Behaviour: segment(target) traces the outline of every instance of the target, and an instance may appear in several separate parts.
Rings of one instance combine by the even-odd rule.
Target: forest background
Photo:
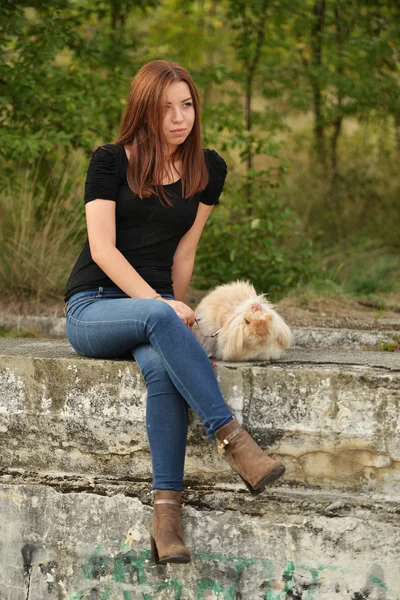
[[[0,108],[1,130],[0,161],[0,282],[4,299],[29,298],[39,303],[63,296],[66,280],[85,238],[83,187],[88,160],[96,146],[114,141],[133,75],[144,63],[159,58],[178,61],[192,73],[201,95],[204,145],[220,152],[228,162],[229,174],[220,205],[212,214],[199,246],[193,284],[202,289],[237,278],[251,279],[259,291],[268,292],[273,300],[305,290],[375,299],[384,302],[388,295],[400,293],[400,228],[399,205],[400,173],[400,55],[400,6],[397,0],[95,0],[0,0]]]

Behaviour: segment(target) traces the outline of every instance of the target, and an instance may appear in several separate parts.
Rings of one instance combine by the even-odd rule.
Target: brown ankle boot
[[[175,563],[189,563],[191,560],[189,551],[185,544],[183,539],[180,513],[181,503],[181,492],[162,490],[155,490],[154,497],[154,503],[153,518],[150,529],[151,543],[151,551],[152,559],[156,564]]]
[[[281,476],[285,471],[285,467],[277,461],[268,456],[242,427],[235,420],[220,428],[215,434],[219,443],[218,448],[219,452],[225,455],[230,465],[240,476],[252,494],[257,495],[262,492],[267,485]]]

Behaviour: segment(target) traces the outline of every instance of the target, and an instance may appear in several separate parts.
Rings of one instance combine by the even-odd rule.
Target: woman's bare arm
[[[156,292],[137,272],[116,247],[115,202],[101,199],[97,199],[86,204],[86,217],[89,243],[92,259],[113,282],[119,288],[132,298],[153,298]],[[195,318],[192,309],[182,302],[162,299],[162,301],[169,304],[186,324],[192,325]]]
[[[108,200],[97,199],[86,204],[86,217],[89,243],[92,259],[116,285],[130,297],[141,298],[150,298],[155,295],[155,291],[136,271],[122,254],[116,247],[116,234],[115,217],[116,203]]]

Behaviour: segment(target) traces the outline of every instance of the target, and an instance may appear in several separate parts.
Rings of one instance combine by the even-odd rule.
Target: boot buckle
[[[218,448],[218,452],[220,455],[224,454],[226,446],[227,446],[234,437],[243,431],[240,427],[239,427],[225,437],[217,447]]]
[[[220,455],[224,454],[225,450],[225,448],[229,443],[228,439],[224,438],[226,439],[221,440],[223,441],[218,445],[218,452]]]

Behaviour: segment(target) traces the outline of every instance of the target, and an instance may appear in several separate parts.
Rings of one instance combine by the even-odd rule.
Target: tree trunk
[[[245,90],[245,106],[246,130],[250,133],[252,129],[252,110],[253,88],[254,80],[261,55],[262,46],[265,38],[265,26],[267,13],[268,3],[269,0],[264,0],[262,7],[257,29],[256,45],[254,50],[254,54],[251,61],[248,62],[247,69],[247,74]],[[247,169],[250,170],[253,166],[253,158],[250,148],[247,161]]]
[[[204,87],[203,100],[203,105],[205,108],[211,100],[212,94],[212,82],[208,81]],[[217,0],[213,0],[210,7],[208,14],[208,18],[206,22],[209,30],[211,27],[210,22],[217,14],[218,4]],[[214,59],[215,55],[213,46],[211,43],[208,48],[207,55],[207,65],[210,66],[214,65]]]
[[[342,130],[343,114],[343,95],[341,87],[342,85],[341,79],[344,71],[343,64],[343,55],[344,35],[339,5],[339,0],[337,0],[334,8],[335,22],[335,30],[337,46],[337,66],[336,70],[338,77],[336,85],[337,94],[336,115],[333,124],[334,129],[331,140],[331,161],[332,179],[336,179],[338,172],[338,159],[337,150],[338,140]]]
[[[262,47],[265,39],[265,27],[269,0],[264,0],[259,21],[257,25],[257,32],[256,43],[253,56],[247,65],[247,74],[245,88],[245,112],[246,130],[249,135],[247,154],[247,161],[246,161],[248,181],[246,188],[247,202],[247,214],[251,215],[251,205],[252,189],[251,180],[249,172],[253,167],[253,158],[251,134],[252,128],[252,111],[253,89],[254,81],[257,69],[261,56]]]
[[[325,125],[322,110],[323,103],[322,94],[319,78],[319,73],[314,72],[312,78],[313,101],[314,109],[314,129],[315,149],[319,162],[324,165],[326,164],[325,133]],[[322,65],[322,36],[323,32],[326,7],[326,0],[316,0],[313,7],[313,23],[311,31],[312,66],[315,70],[320,72]]]
[[[339,137],[341,133],[343,120],[343,97],[341,77],[344,71],[343,62],[343,51],[344,39],[343,24],[341,19],[340,4],[340,0],[336,0],[334,9],[335,23],[335,30],[337,49],[337,66],[336,70],[338,77],[336,84],[336,93],[337,97],[336,114],[333,124],[333,131],[331,139],[331,155],[330,159],[331,167],[331,194],[335,200],[337,230],[338,238],[343,240],[344,234],[342,223],[342,208],[341,195],[338,189],[338,179],[339,175],[338,168],[338,154],[337,150]]]
[[[396,113],[394,116],[394,119],[395,135],[397,152],[400,153],[400,114]]]

